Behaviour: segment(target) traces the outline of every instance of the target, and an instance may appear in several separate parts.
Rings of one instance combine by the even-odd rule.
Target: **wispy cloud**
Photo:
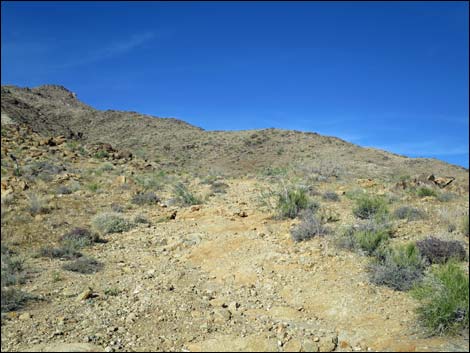
[[[79,59],[67,62],[59,66],[59,68],[69,68],[83,65],[93,63],[125,54],[151,40],[155,38],[156,34],[153,32],[147,32],[143,33],[135,34],[129,37],[110,43],[104,47],[93,52]]]

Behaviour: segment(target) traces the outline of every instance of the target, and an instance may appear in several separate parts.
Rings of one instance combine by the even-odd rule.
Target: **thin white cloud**
[[[71,61],[59,66],[59,68],[69,68],[83,65],[92,63],[122,55],[140,46],[156,37],[155,33],[151,32],[146,32],[144,33],[134,34],[133,36],[119,40],[109,44],[103,48],[95,51],[77,60]]]

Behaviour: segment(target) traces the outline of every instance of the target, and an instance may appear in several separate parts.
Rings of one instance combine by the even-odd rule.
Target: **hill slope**
[[[102,142],[120,146],[150,161],[157,162],[161,167],[205,173],[210,172],[219,174],[238,175],[249,173],[258,173],[270,167],[290,167],[308,170],[323,170],[326,174],[333,173],[358,177],[394,177],[424,173],[458,177],[457,181],[463,181],[463,185],[468,184],[468,170],[433,159],[414,159],[371,148],[363,148],[337,138],[322,136],[318,134],[287,130],[273,129],[238,131],[206,131],[176,119],[168,118],[158,118],[133,112],[113,111],[99,111],[79,101],[74,94],[61,86],[45,85],[35,88],[21,88],[14,86],[1,86],[1,110],[13,120],[30,125],[34,131],[46,136],[64,135],[68,137],[82,133],[84,142]]]

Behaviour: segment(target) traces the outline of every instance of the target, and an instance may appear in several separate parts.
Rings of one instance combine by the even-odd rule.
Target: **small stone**
[[[300,352],[302,347],[301,342],[295,339],[291,340],[285,344],[284,343],[283,350],[286,352]]]
[[[91,288],[87,288],[87,289],[83,291],[83,292],[78,295],[77,299],[78,301],[82,301],[88,299],[92,296],[93,292]]]
[[[32,318],[32,315],[30,313],[26,312],[24,313],[22,313],[21,316],[20,314],[18,318],[20,319],[18,320],[28,320]]]

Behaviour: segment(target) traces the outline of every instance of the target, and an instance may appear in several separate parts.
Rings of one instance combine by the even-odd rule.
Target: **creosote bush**
[[[370,222],[353,227],[348,228],[336,238],[336,245],[340,248],[361,252],[370,255],[374,255],[379,248],[387,244],[391,234],[391,230],[388,224],[380,224],[374,221],[368,221]]]
[[[467,215],[465,215],[462,222],[462,233],[468,237],[469,237],[469,216]]]
[[[201,200],[188,190],[188,188],[182,183],[177,183],[174,187],[174,192],[179,203],[186,206],[193,205],[201,204],[202,202]]]
[[[131,202],[134,204],[141,205],[145,205],[156,204],[161,201],[160,200],[160,199],[154,192],[151,191],[147,192],[140,192],[134,195],[132,198]]]
[[[31,215],[35,215],[47,213],[49,212],[49,210],[47,206],[47,202],[42,198],[36,195],[31,193],[32,194],[28,194],[28,203],[29,201],[28,209],[31,214]]]
[[[296,242],[307,240],[316,236],[322,236],[328,234],[328,229],[324,227],[320,220],[311,212],[307,211],[303,211],[301,214],[301,223],[295,226],[291,231],[291,235],[292,239]]]
[[[353,214],[357,217],[361,219],[370,219],[377,216],[382,216],[388,214],[388,210],[386,202],[383,198],[376,196],[364,195],[359,197],[355,201],[355,206],[353,209]]]
[[[469,275],[455,261],[451,261],[434,269],[431,274],[418,286],[411,292],[414,297],[420,301],[420,305],[417,310],[418,315],[421,322],[432,334],[452,334],[469,328]]]
[[[417,220],[422,219],[425,217],[424,213],[420,210],[416,208],[407,206],[403,206],[398,208],[394,211],[393,216],[398,219]]]
[[[416,191],[417,196],[420,197],[436,197],[437,195],[436,191],[428,187],[422,186],[423,187],[419,187]]]
[[[317,203],[309,199],[306,188],[296,187],[292,187],[285,189],[278,194],[277,207],[278,215],[280,219],[290,218],[292,219],[297,217],[301,211],[306,210],[312,211],[312,212],[316,211],[319,207]]]
[[[425,268],[425,263],[419,252],[418,248],[413,243],[392,248],[385,248],[375,261],[369,267],[369,277],[371,282],[377,285],[384,285],[399,291],[405,291],[411,289],[423,277]]]
[[[70,263],[68,263],[62,266],[62,268],[69,271],[76,272],[84,274],[90,274],[95,273],[99,271],[103,268],[103,264],[93,259],[85,257],[83,257],[79,259]]]
[[[429,237],[417,242],[416,244],[420,252],[430,264],[441,264],[446,262],[452,258],[459,260],[465,260],[467,257],[465,249],[461,242],[457,241],[446,241],[433,237]]]
[[[105,212],[97,215],[93,218],[92,223],[93,227],[101,234],[119,233],[130,230],[132,227],[134,225],[118,213],[109,212]]]
[[[323,200],[327,201],[331,201],[336,202],[340,200],[340,198],[337,193],[336,193],[332,191],[326,191],[323,195]]]

